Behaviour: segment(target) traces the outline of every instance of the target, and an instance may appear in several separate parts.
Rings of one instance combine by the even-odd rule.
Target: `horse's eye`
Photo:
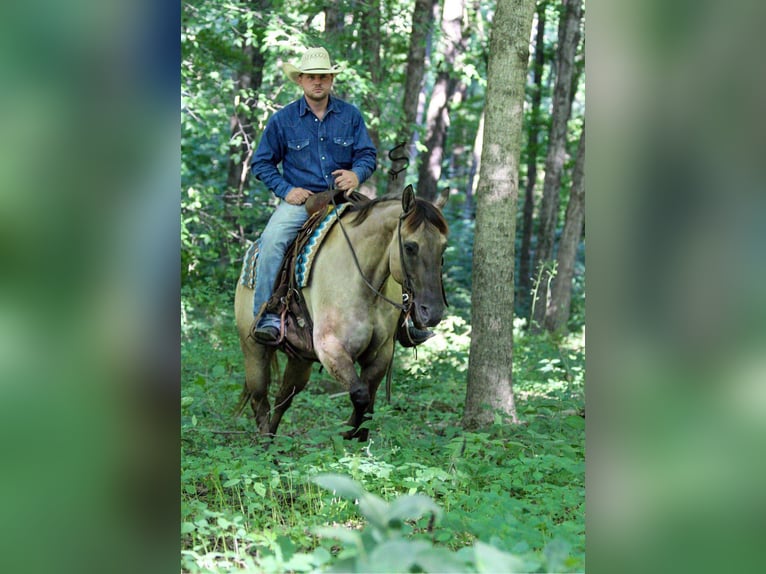
[[[413,242],[406,242],[404,245],[404,249],[405,253],[409,256],[413,256],[417,255],[418,251],[419,248],[417,243]]]

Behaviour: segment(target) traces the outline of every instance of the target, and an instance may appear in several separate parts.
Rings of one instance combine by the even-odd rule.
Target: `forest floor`
[[[584,334],[580,332],[556,341],[547,335],[529,335],[518,323],[514,336],[514,387],[520,424],[515,426],[498,414],[493,425],[476,433],[461,428],[469,354],[470,326],[458,315],[449,316],[436,328],[437,336],[416,350],[397,348],[390,405],[381,388],[367,444],[342,440],[339,435],[351,410],[351,402],[328,374],[315,367],[306,390],[295,398],[269,448],[255,434],[251,411],[237,418],[232,415],[245,377],[228,293],[186,292],[182,298],[181,569],[185,572],[266,572],[363,571],[372,558],[377,571],[386,571],[385,560],[411,560],[413,571],[491,572],[503,565],[527,572],[583,572],[585,560],[585,451]],[[378,532],[369,507],[319,487],[316,477],[327,473],[346,476],[361,488],[387,502],[431,500],[441,510],[436,521],[433,512],[414,512],[408,520],[386,522]],[[431,567],[406,553],[415,548],[429,551]],[[404,550],[369,549],[385,542]],[[357,533],[372,532],[361,542]]]

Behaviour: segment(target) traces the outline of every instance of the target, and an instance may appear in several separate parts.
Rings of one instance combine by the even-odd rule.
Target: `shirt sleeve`
[[[355,109],[356,134],[356,143],[353,155],[351,172],[352,171],[356,174],[360,184],[367,180],[376,169],[376,161],[377,151],[369,135],[361,113]]]
[[[284,199],[293,186],[287,182],[277,168],[284,156],[283,147],[280,143],[279,130],[273,115],[267,123],[251,163],[251,169],[254,176],[265,184],[277,197]]]

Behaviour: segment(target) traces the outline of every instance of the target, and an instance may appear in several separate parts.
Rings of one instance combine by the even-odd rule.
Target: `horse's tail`
[[[246,381],[245,383],[237,403],[233,411],[233,416],[236,418],[242,415],[246,407],[253,397],[254,392],[248,389]],[[276,351],[271,356],[271,370],[270,377],[272,382],[279,380],[279,364]]]
[[[247,405],[250,401],[253,395],[253,392],[248,390],[246,383],[244,383],[242,393],[241,391],[240,397],[234,409],[233,414],[234,418],[240,417],[243,413]]]

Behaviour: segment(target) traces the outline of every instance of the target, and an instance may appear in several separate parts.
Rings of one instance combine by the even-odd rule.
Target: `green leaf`
[[[564,422],[571,427],[577,429],[581,429],[585,427],[585,419],[579,416],[571,416],[565,417]]]
[[[326,549],[320,546],[315,549],[312,554],[313,558],[313,563],[320,566],[329,562],[332,558],[332,554]]]
[[[502,551],[490,545],[477,541],[474,546],[474,550],[475,562],[478,572],[492,574],[499,572],[511,573],[524,571],[524,563],[520,558]]]
[[[240,483],[242,479],[238,478],[233,478],[235,479],[230,479],[223,483],[222,487],[227,488],[232,487]]]
[[[347,529],[340,527],[316,527],[311,530],[318,536],[326,538],[333,538],[349,544],[361,547],[362,541],[360,533],[356,531]]]
[[[263,497],[265,496],[267,491],[266,487],[263,483],[259,482],[254,482],[252,485],[253,491],[259,496]]]
[[[314,483],[321,487],[331,491],[343,498],[350,500],[355,500],[360,499],[365,492],[360,484],[349,478],[341,475],[331,474],[316,475],[312,480]]]
[[[429,548],[418,553],[416,560],[416,564],[425,572],[437,572],[441,574],[463,573],[468,571],[466,563],[462,561],[454,554],[443,548]]]
[[[376,546],[364,563],[359,565],[361,571],[375,573],[409,572],[412,566],[416,564],[418,554],[431,548],[427,542],[421,541],[414,541],[398,539],[395,540],[390,540]]]
[[[182,522],[181,525],[181,534],[187,534],[194,531],[196,528],[194,524],[190,522]]]
[[[442,515],[442,509],[430,498],[421,494],[399,496],[390,506],[387,517],[389,523],[411,519],[416,519],[427,513],[434,513],[438,520]]]
[[[299,572],[307,572],[314,569],[315,560],[313,555],[302,553],[295,553],[284,565],[284,569]]]
[[[381,530],[385,530],[388,522],[387,517],[389,506],[383,499],[373,494],[364,492],[359,501],[359,508],[360,512],[369,522],[373,526]]]
[[[548,543],[543,550],[544,556],[545,554],[547,571],[552,572],[562,571],[566,568],[564,566],[570,550],[570,545],[559,538],[556,538]]]

